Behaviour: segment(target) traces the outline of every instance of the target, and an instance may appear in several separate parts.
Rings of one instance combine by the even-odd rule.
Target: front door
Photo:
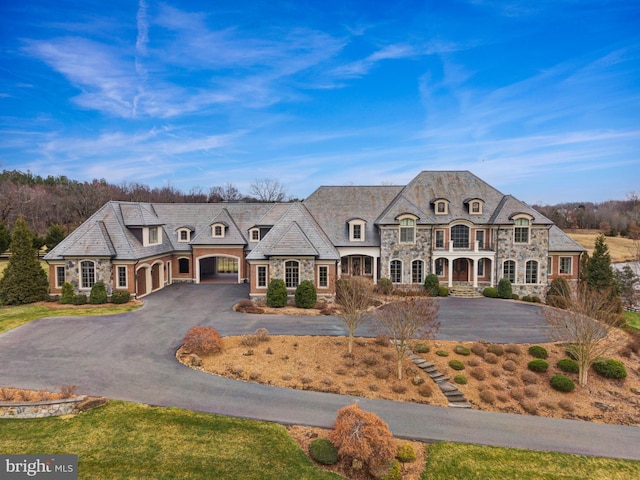
[[[453,263],[453,281],[464,282],[468,281],[468,259],[456,259]]]

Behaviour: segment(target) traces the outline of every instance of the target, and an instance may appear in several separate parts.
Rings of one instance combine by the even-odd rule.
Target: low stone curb
[[[466,399],[463,393],[459,390],[455,384],[449,382],[449,378],[437,370],[434,364],[425,360],[421,357],[409,350],[406,354],[410,360],[424,372],[436,383],[449,402],[448,406],[456,408],[472,408],[471,404]]]
[[[9,419],[13,418],[18,419],[43,418],[47,417],[81,413],[88,410],[104,405],[108,399],[101,397],[93,397],[81,396],[64,399],[53,400],[34,402],[0,402],[0,419]]]

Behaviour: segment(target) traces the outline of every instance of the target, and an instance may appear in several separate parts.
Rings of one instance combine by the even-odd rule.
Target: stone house
[[[263,298],[270,280],[282,278],[292,294],[301,280],[312,280],[320,296],[333,296],[337,278],[350,275],[366,276],[374,282],[383,277],[389,278],[398,288],[418,288],[429,273],[437,274],[442,284],[452,287],[465,286],[476,290],[495,285],[504,276],[512,281],[514,293],[543,296],[552,278],[563,277],[574,284],[579,277],[580,256],[585,250],[538,212],[512,196],[503,194],[468,171],[423,171],[405,186],[321,186],[301,203],[250,203],[172,204],[110,201],[100,209],[45,256],[50,268],[50,287],[52,294],[59,294],[63,282],[70,282],[78,292],[88,292],[95,281],[104,281],[108,292],[126,290],[140,297],[176,282],[221,282],[248,283],[251,298]]]

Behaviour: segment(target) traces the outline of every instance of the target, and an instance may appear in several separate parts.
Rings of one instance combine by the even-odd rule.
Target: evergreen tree
[[[58,244],[65,238],[64,228],[58,224],[54,224],[49,227],[43,243],[47,246],[48,252],[52,249]]]
[[[4,222],[0,222],[0,254],[1,254],[8,250],[11,242],[11,234]]]
[[[596,239],[593,253],[587,262],[585,276],[585,281],[590,288],[597,290],[609,290],[615,288],[615,282],[613,272],[611,265],[611,259],[608,247],[606,244],[604,235],[600,234]]]
[[[18,305],[36,302],[46,299],[49,287],[47,275],[41,266],[35,249],[33,245],[33,236],[24,217],[20,217],[15,221],[10,247],[12,254],[0,280],[0,303],[10,305]]]

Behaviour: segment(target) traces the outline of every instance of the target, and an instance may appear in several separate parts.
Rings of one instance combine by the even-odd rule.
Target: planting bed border
[[[63,399],[32,402],[0,402],[0,419],[20,419],[41,418],[73,414],[78,414],[89,409],[106,404],[106,399],[99,397],[93,397],[81,396]]]

